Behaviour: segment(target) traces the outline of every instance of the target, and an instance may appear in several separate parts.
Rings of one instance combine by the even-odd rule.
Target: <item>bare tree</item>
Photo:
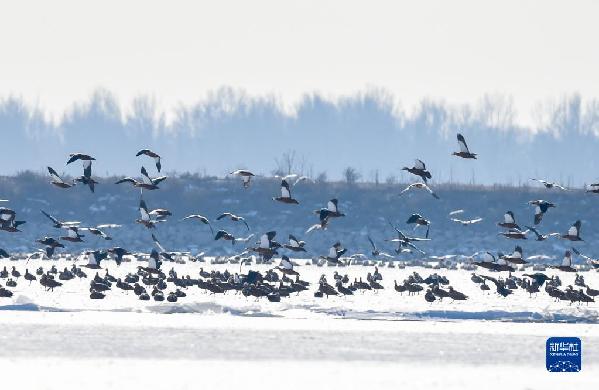
[[[396,184],[397,182],[397,178],[396,176],[391,174],[392,175],[387,176],[385,180],[386,184],[391,185]]]
[[[276,158],[275,161],[277,166],[277,170],[286,175],[291,174],[295,167],[296,155],[296,150],[292,150],[284,153],[280,158]]]
[[[377,187],[380,183],[380,176],[379,169],[376,169],[370,172],[370,181],[373,182]]]
[[[317,176],[315,180],[316,183],[326,183],[328,178],[327,175],[326,171],[321,171]]]
[[[361,178],[361,174],[354,168],[352,167],[348,167],[344,169],[343,174],[344,177],[348,185],[349,184],[354,184]]]

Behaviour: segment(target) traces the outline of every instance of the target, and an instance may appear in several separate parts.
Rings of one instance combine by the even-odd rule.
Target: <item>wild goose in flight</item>
[[[107,250],[110,254],[114,256],[114,259],[118,267],[122,262],[124,255],[128,255],[132,254],[125,249],[120,247],[114,247]]]
[[[374,242],[369,235],[367,238],[370,243],[372,247],[371,255],[374,257],[375,257],[381,256],[389,258],[394,259],[395,257],[385,252],[383,252],[379,251]]]
[[[105,260],[108,256],[108,252],[103,250],[96,250],[92,251],[88,251],[84,252],[88,259],[88,263],[81,266],[83,267],[91,269],[100,269],[102,268],[100,264],[102,260]]]
[[[236,240],[236,238],[231,234],[224,230],[218,230],[214,238],[215,242],[216,241],[221,239],[231,241],[231,244],[234,245]]]
[[[143,155],[145,155],[155,160],[155,164],[158,172],[162,171],[161,170],[161,156],[154,152],[149,149],[142,149],[136,153],[136,157]]]
[[[419,226],[426,226],[427,228],[425,237],[428,238],[429,234],[430,225],[430,221],[426,219],[419,214],[415,213],[410,216],[410,217],[406,222],[406,224],[413,224],[415,225],[414,230]]]
[[[91,175],[92,175],[92,161],[90,160],[83,160],[84,168],[84,170],[83,175],[79,177],[74,179],[76,181],[88,186],[89,187],[91,192],[94,193],[95,191],[95,185],[99,183],[93,179]]]
[[[510,229],[520,229],[519,225],[516,223],[515,218],[513,212],[508,210],[504,215],[504,221],[502,222],[497,223],[497,225],[503,228]]]
[[[432,177],[431,173],[430,172],[426,170],[426,166],[424,162],[418,159],[415,159],[415,163],[413,167],[412,168],[406,167],[404,167],[401,169],[407,171],[412,174],[420,177],[424,182],[425,183],[427,183],[427,179],[431,179]]]
[[[250,230],[249,226],[243,217],[235,215],[235,214],[229,212],[225,212],[216,218],[216,220],[221,220],[225,218],[227,218],[234,222],[238,222],[240,221],[244,223],[248,231]]]
[[[289,236],[288,243],[283,245],[283,247],[294,252],[306,252],[306,249],[303,247],[305,246],[305,242],[297,239],[291,234],[289,234]]]
[[[162,176],[158,178],[152,179],[149,176],[145,168],[142,165],[141,172],[142,176],[142,180],[140,181],[130,177],[126,177],[119,180],[114,184],[128,183],[141,190],[143,194],[143,190],[154,190],[159,189],[157,184],[166,179],[166,176]]]
[[[523,258],[523,252],[522,247],[518,246],[516,246],[514,252],[510,255],[504,256],[501,258],[508,262],[515,264],[525,264],[529,263]]]
[[[68,165],[75,161],[80,160],[83,162],[85,168],[86,162],[90,162],[96,160],[95,158],[89,155],[81,153],[71,153],[67,162],[66,165]]]
[[[37,239],[36,242],[49,247],[55,248],[57,247],[64,248],[64,245],[57,240],[52,237],[48,237],[46,236],[41,239]]]
[[[81,222],[77,221],[61,221],[49,214],[43,210],[40,210],[43,215],[44,215],[53,222],[53,227],[58,228],[63,228],[75,226],[79,226]]]
[[[576,248],[572,247],[572,251],[577,255],[585,259],[590,264],[595,268],[599,268],[599,259],[595,259],[590,257],[583,254],[579,251]]]
[[[83,242],[82,237],[84,237],[84,235],[79,234],[79,228],[75,226],[71,226],[67,227],[62,227],[65,228],[67,232],[67,236],[62,236],[61,235],[60,240],[72,242]]]
[[[151,250],[150,256],[148,260],[148,266],[146,267],[138,266],[138,269],[148,272],[152,274],[161,274],[160,268],[162,264],[159,253],[154,249]]]
[[[243,187],[245,188],[249,188],[251,182],[251,178],[255,176],[253,173],[248,170],[236,170],[232,172],[229,173],[232,175],[241,177],[243,181]]]
[[[557,207],[553,203],[543,200],[534,200],[527,202],[531,205],[534,205],[535,207],[534,224],[537,225],[540,223],[544,215],[548,210],[549,208],[553,208]]]
[[[248,249],[255,252],[259,253],[263,258],[268,259],[272,258],[277,253],[277,249],[282,246],[278,242],[274,241],[276,235],[276,231],[270,231],[265,233],[261,236],[257,247],[249,248]]]
[[[473,219],[468,220],[464,220],[457,218],[450,218],[451,221],[462,224],[464,226],[466,226],[478,223],[482,221],[484,219],[480,217],[478,217]]]
[[[326,208],[322,208],[314,211],[314,213],[318,215],[323,216],[323,209],[324,211],[324,217],[327,218],[345,217],[345,214],[339,211],[338,204],[338,200],[337,198],[333,198],[327,202],[327,206]]]
[[[328,262],[337,264],[341,264],[341,261],[339,259],[346,251],[346,249],[341,246],[340,242],[336,242],[329,250],[329,252],[327,256],[320,256],[320,258],[325,260]]]
[[[470,152],[466,143],[465,139],[462,134],[457,133],[457,140],[459,145],[460,151],[461,152],[453,152],[453,155],[456,156],[466,159],[476,159],[477,154],[473,153]]]
[[[278,270],[284,274],[284,275],[299,276],[299,273],[293,269],[294,267],[293,263],[290,261],[289,257],[283,255],[279,264],[276,268]]]
[[[532,178],[530,180],[536,181],[542,184],[545,188],[549,189],[556,188],[563,190],[567,190],[566,188],[554,182],[550,182],[542,179],[538,179]]]
[[[152,234],[152,239],[154,243],[157,247],[160,250],[159,255],[169,260],[170,261],[175,261],[174,257],[175,253],[167,252],[153,233]]]
[[[169,177],[165,176],[160,176],[153,178],[150,177],[146,169],[142,165],[140,172],[141,173],[143,182],[147,185],[152,185],[156,186]]]
[[[282,203],[291,204],[299,204],[299,203],[296,199],[292,198],[289,185],[287,181],[284,178],[281,182],[281,196],[277,197],[273,197],[272,199]]]
[[[526,228],[534,233],[536,237],[536,241],[544,241],[550,237],[555,236],[559,237],[560,235],[560,233],[554,233],[544,234],[540,234],[536,228],[528,226],[525,226]]]
[[[27,221],[16,221],[16,212],[9,208],[4,207],[0,207],[0,230],[11,232],[21,232],[17,227],[25,223]]]
[[[317,210],[319,217],[320,222],[311,226],[307,229],[306,234],[307,234],[315,230],[326,230],[330,221],[330,211],[327,209],[320,209],[322,210]]]
[[[561,265],[557,266],[550,266],[550,268],[557,269],[564,272],[576,272],[576,269],[572,267],[572,260],[571,253],[569,250],[565,250],[564,258]]]
[[[199,221],[203,223],[204,224],[208,225],[210,229],[212,234],[214,234],[214,232],[209,220],[206,217],[199,214],[193,214],[185,217],[180,221],[182,221],[194,219]]]
[[[149,229],[154,228],[157,223],[162,222],[164,221],[162,220],[156,220],[152,219],[150,214],[149,213],[147,206],[144,200],[140,199],[139,209],[141,218],[136,220],[136,223],[142,224],[144,226]]]
[[[155,217],[157,221],[158,220],[162,222],[166,221],[167,217],[172,216],[172,214],[170,210],[162,208],[157,208],[159,209],[154,209],[149,212],[149,215]]]
[[[590,188],[585,191],[588,193],[592,193],[599,194],[599,183],[594,183],[589,185]]]
[[[102,238],[105,240],[112,240],[112,238],[103,231],[100,229],[96,227],[79,227],[78,229],[82,231],[87,231],[94,235]]]
[[[413,189],[423,189],[427,191],[436,199],[440,199],[438,195],[426,184],[425,183],[417,182],[418,183],[413,183],[409,185],[403,190],[399,193],[400,196],[409,191]]]
[[[71,182],[73,183],[68,183],[63,180],[53,168],[48,166],[47,168],[52,180],[51,181],[50,183],[60,188],[69,188],[75,185],[75,181]]]
[[[578,220],[567,230],[569,231],[565,234],[561,235],[561,238],[566,239],[572,241],[583,241],[580,237],[581,222],[582,221]]]
[[[408,247],[417,251],[421,253],[421,254],[425,254],[425,252],[416,247],[412,242],[425,241],[431,241],[427,238],[408,237],[389,221],[388,220],[389,225],[395,230],[397,234],[397,238],[389,239],[385,241],[392,242],[398,242],[398,249],[395,250],[397,254],[403,252],[403,248],[407,248]]]
[[[527,237],[526,236],[529,230],[521,231],[522,230],[515,228],[513,228],[506,231],[499,233],[499,235],[503,235],[504,237],[512,239],[527,239]]]

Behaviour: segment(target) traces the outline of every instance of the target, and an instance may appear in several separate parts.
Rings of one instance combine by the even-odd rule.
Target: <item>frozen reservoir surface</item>
[[[479,289],[466,270],[434,270],[417,267],[380,269],[385,289],[377,293],[370,291],[346,297],[314,298],[317,279],[324,273],[331,282],[333,272],[348,274],[351,280],[366,276],[374,267],[354,266],[338,268],[301,265],[296,268],[303,279],[312,283],[309,290],[274,303],[231,293],[210,295],[196,287],[187,288],[187,296],[176,303],[137,300],[136,295],[113,288],[101,301],[89,300],[89,280],[96,271],[87,270],[89,279],[69,281],[53,292],[47,292],[38,284],[19,279],[12,298],[0,298],[0,373],[3,385],[11,389],[177,389],[332,388],[351,389],[412,388],[437,389],[492,388],[511,389],[594,388],[599,376],[599,346],[598,303],[583,305],[555,302],[543,290],[535,297],[518,288],[508,299]],[[401,295],[394,290],[394,280],[400,282],[415,271],[425,277],[434,272],[447,277],[451,285],[469,296],[468,301],[454,302],[448,299],[428,304],[422,294],[414,296]],[[545,341],[551,336],[573,336],[582,338],[583,358],[582,371],[578,373],[548,373],[545,368]],[[239,265],[174,264],[177,273],[196,275],[200,266],[206,270],[239,271]],[[109,273],[119,278],[136,269],[137,263],[125,263],[118,268],[111,262],[106,262]],[[585,281],[593,288],[599,287],[599,272],[584,272]],[[574,274],[559,274],[565,285],[574,284]],[[30,270],[51,264],[32,261],[27,265]],[[263,272],[272,266],[252,265],[252,269]],[[54,264],[60,269],[73,263],[61,261]]]
[[[188,389],[207,388],[257,388],[283,386],[288,389],[333,387],[338,388],[398,388],[402,386],[432,389],[463,389],[469,387],[523,389],[547,389],[578,385],[580,389],[589,389],[596,385],[599,372],[599,330],[595,324],[521,323],[473,320],[447,321],[362,320],[335,318],[321,319],[311,318],[297,319],[278,317],[245,317],[228,314],[171,314],[116,312],[51,312],[3,311],[0,318],[0,362],[4,384],[11,388],[62,389],[79,388],[177,388]],[[583,344],[583,370],[578,373],[550,373],[545,370],[545,341],[549,336],[580,336]]]

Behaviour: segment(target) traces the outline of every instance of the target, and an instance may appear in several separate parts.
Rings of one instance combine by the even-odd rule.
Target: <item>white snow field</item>
[[[576,385],[580,389],[595,388],[599,371],[599,303],[580,305],[554,301],[544,291],[531,298],[521,289],[508,298],[483,292],[470,279],[470,271],[420,268],[382,268],[384,290],[345,297],[315,298],[316,281],[324,272],[331,283],[333,271],[364,279],[373,266],[323,267],[301,265],[296,268],[302,279],[313,283],[309,290],[274,303],[232,293],[212,295],[192,286],[177,303],[141,301],[131,292],[126,293],[113,287],[104,300],[89,300],[89,280],[95,272],[87,269],[88,279],[68,281],[53,292],[47,292],[35,282],[30,286],[21,276],[12,298],[0,298],[0,374],[4,387],[14,389],[127,388],[210,389],[283,387],[287,389],[323,388],[368,389],[392,388],[459,389],[469,388],[550,389]],[[465,302],[425,302],[423,295],[401,295],[393,289],[393,280],[400,282],[414,271],[425,277],[434,272],[447,276],[452,287],[470,296]],[[573,336],[581,338],[583,351],[582,371],[578,373],[548,373],[545,368],[545,341],[551,336]],[[167,271],[173,266],[180,276],[188,274],[197,279],[199,269],[239,271],[239,265],[213,265],[206,263],[164,264],[162,268]],[[112,276],[121,277],[134,270],[141,263],[127,262],[118,267],[110,260],[103,263]],[[46,269],[53,265],[60,269],[71,266],[73,262],[31,260],[26,267],[32,272],[41,265]],[[599,288],[599,273],[592,271],[580,273],[592,288]],[[574,283],[574,274],[559,273],[565,287]],[[13,264],[24,274],[24,262],[2,261],[9,271]],[[249,269],[264,271],[273,266],[243,265],[243,274]],[[480,269],[476,273],[499,276]]]

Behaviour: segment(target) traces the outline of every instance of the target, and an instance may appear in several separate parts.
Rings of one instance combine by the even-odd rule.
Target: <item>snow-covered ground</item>
[[[103,300],[89,300],[89,279],[69,281],[52,293],[20,278],[12,298],[0,298],[0,370],[4,384],[12,388],[60,389],[81,388],[244,388],[283,387],[287,389],[306,388],[396,388],[403,387],[432,389],[497,388],[561,388],[568,386],[592,387],[599,371],[599,304],[571,305],[565,302],[555,302],[543,292],[532,298],[520,289],[507,299],[481,291],[470,279],[470,271],[420,268],[382,268],[384,290],[344,297],[314,298],[316,280],[324,273],[331,282],[334,271],[365,280],[366,274],[374,270],[373,266],[327,267],[301,265],[296,268],[302,279],[314,283],[309,290],[274,303],[231,293],[210,296],[196,287],[186,289],[188,295],[176,303],[139,301],[135,295],[113,288]],[[400,295],[393,288],[393,280],[400,282],[414,271],[425,277],[434,272],[447,276],[451,285],[470,296],[468,301],[426,303],[422,294],[414,296]],[[579,374],[549,374],[545,368],[545,341],[550,336],[576,336],[583,340],[583,368]],[[200,269],[239,272],[239,265],[214,265],[207,263],[173,264],[178,274],[196,277]],[[103,264],[113,276],[122,277],[140,264],[133,261],[117,267],[111,260]],[[31,260],[26,267],[32,272],[41,265],[46,269],[54,264],[60,270],[72,262]],[[582,272],[590,287],[599,288],[599,272]],[[242,272],[252,269],[265,271],[270,265],[243,265]],[[15,266],[24,274],[25,263],[4,261],[0,265]],[[560,273],[564,285],[574,284],[574,275]],[[496,273],[479,270],[475,272],[498,277]],[[167,271],[172,265],[166,262],[162,267]]]
[[[351,319],[297,319],[235,316],[231,314],[213,314],[209,315],[106,312],[14,312],[2,312],[0,323],[0,364],[3,374],[3,383],[11,388],[61,389],[80,388],[186,388],[248,389],[281,386],[290,389],[321,388],[396,388],[457,389],[472,388],[548,389],[578,386],[582,389],[593,388],[599,368],[599,331],[596,325],[569,324],[508,323],[477,321],[366,321]],[[579,373],[570,374],[548,373],[545,369],[545,341],[549,336],[579,336],[583,343],[583,370]]]
[[[127,293],[115,287],[107,292],[105,300],[89,300],[89,280],[95,274],[95,270],[86,270],[89,279],[76,279],[66,282],[53,292],[47,292],[37,283],[30,285],[21,277],[16,288],[11,289],[14,294],[12,298],[0,298],[0,305],[5,309],[69,311],[93,310],[98,311],[125,311],[167,313],[229,313],[242,316],[272,316],[291,318],[344,318],[398,320],[434,319],[445,320],[470,319],[510,321],[561,322],[599,323],[599,301],[586,305],[571,305],[565,301],[556,302],[541,289],[541,293],[531,297],[523,290],[519,289],[506,299],[494,294],[494,286],[490,282],[491,292],[484,292],[470,280],[471,272],[463,270],[427,269],[421,267],[393,268],[380,268],[383,278],[382,283],[385,289],[378,292],[357,293],[353,296],[321,298],[314,297],[318,279],[323,273],[333,285],[333,273],[347,274],[352,282],[356,278],[366,281],[367,272],[374,272],[374,266],[361,266],[337,267],[306,265],[306,260],[294,260],[299,264],[296,268],[302,279],[312,283],[309,290],[274,303],[264,299],[247,298],[233,292],[216,295],[211,295],[196,287],[186,289],[187,296],[175,304],[167,302],[141,301],[131,292]],[[468,301],[454,302],[448,299],[430,304],[425,301],[423,293],[413,296],[401,295],[394,290],[394,280],[399,283],[415,271],[425,278],[433,272],[446,276],[453,287],[469,296]],[[167,271],[173,266],[180,277],[186,274],[197,279],[200,268],[208,271],[214,270],[245,273],[251,269],[263,272],[274,266],[264,265],[213,264],[188,262],[184,264],[164,263],[162,268]],[[122,263],[120,267],[110,260],[102,263],[111,275],[123,278],[129,272],[135,272],[138,265],[142,264],[135,261]],[[53,264],[60,270],[73,264],[70,260],[49,261],[31,260],[26,266],[32,274],[40,265],[47,269]],[[593,270],[581,273],[590,287],[599,289],[599,273]],[[574,274],[547,270],[546,275],[559,274],[564,286],[574,285]],[[0,266],[6,265],[9,272],[13,264],[24,275],[25,267],[24,262],[13,262],[4,260]],[[476,273],[489,275],[498,278],[499,274],[480,269]],[[166,292],[174,290],[174,285],[170,284]],[[100,269],[99,275],[104,277],[105,271]],[[524,272],[516,272],[520,278]]]

